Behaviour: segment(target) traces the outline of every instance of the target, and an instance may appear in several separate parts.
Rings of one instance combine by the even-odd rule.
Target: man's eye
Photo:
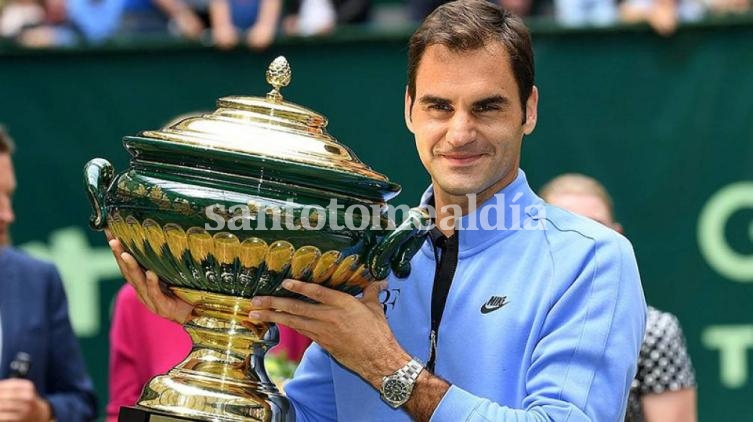
[[[492,104],[488,104],[486,105],[480,105],[476,107],[475,108],[475,112],[480,113],[497,111],[501,108],[497,105]]]
[[[440,111],[452,111],[451,107],[447,104],[436,103],[434,104],[430,104],[428,108],[429,110]]]

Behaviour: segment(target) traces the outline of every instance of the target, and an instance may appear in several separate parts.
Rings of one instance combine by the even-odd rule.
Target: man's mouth
[[[475,153],[471,154],[465,153],[460,154],[454,153],[449,154],[440,154],[440,156],[447,161],[450,165],[457,166],[465,166],[473,164],[479,160],[485,154],[479,153]]]

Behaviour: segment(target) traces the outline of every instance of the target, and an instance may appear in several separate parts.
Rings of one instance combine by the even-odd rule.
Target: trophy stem
[[[250,299],[187,289],[173,288],[174,293],[182,299],[194,305],[194,318],[184,325],[193,342],[192,350],[186,359],[165,374],[153,378],[145,388],[137,406],[203,420],[224,421],[285,421],[289,412],[289,403],[269,378],[264,367],[264,356],[269,349],[278,343],[278,329],[273,323],[253,323],[248,320],[248,314],[252,308]]]

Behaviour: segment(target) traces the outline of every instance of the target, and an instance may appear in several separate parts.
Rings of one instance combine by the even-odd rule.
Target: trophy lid
[[[361,196],[374,200],[388,200],[399,193],[400,186],[392,182],[384,175],[375,171],[363,162],[347,147],[326,132],[327,118],[300,105],[284,101],[279,89],[291,83],[291,69],[286,59],[281,56],[273,60],[266,73],[266,78],[273,88],[265,97],[241,96],[221,97],[217,102],[217,109],[209,114],[192,115],[179,119],[159,130],[142,132],[140,137],[126,137],[125,142],[130,152],[138,157],[139,145],[158,143],[173,144],[169,151],[180,154],[179,150],[190,150],[193,156],[199,149],[209,167],[214,160],[231,160],[246,171],[261,170],[268,177],[274,174],[279,181],[307,185],[320,189]],[[287,174],[293,175],[288,181]]]

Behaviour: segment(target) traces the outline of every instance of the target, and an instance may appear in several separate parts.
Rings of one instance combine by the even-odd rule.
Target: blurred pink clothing
[[[109,400],[106,408],[107,422],[116,422],[120,407],[134,405],[140,396],[144,385],[154,376],[165,373],[187,356],[191,349],[191,340],[181,325],[163,318],[152,313],[140,302],[134,289],[127,284],[121,288],[116,297],[110,333],[110,347]],[[285,351],[288,358],[298,362],[311,341],[293,330],[280,325],[280,344],[273,349],[273,353]]]
[[[288,360],[294,361],[296,363],[300,362],[305,351],[312,342],[309,338],[288,327],[278,324],[279,334],[280,340],[277,346],[270,350],[270,353],[276,354],[284,352]]]

